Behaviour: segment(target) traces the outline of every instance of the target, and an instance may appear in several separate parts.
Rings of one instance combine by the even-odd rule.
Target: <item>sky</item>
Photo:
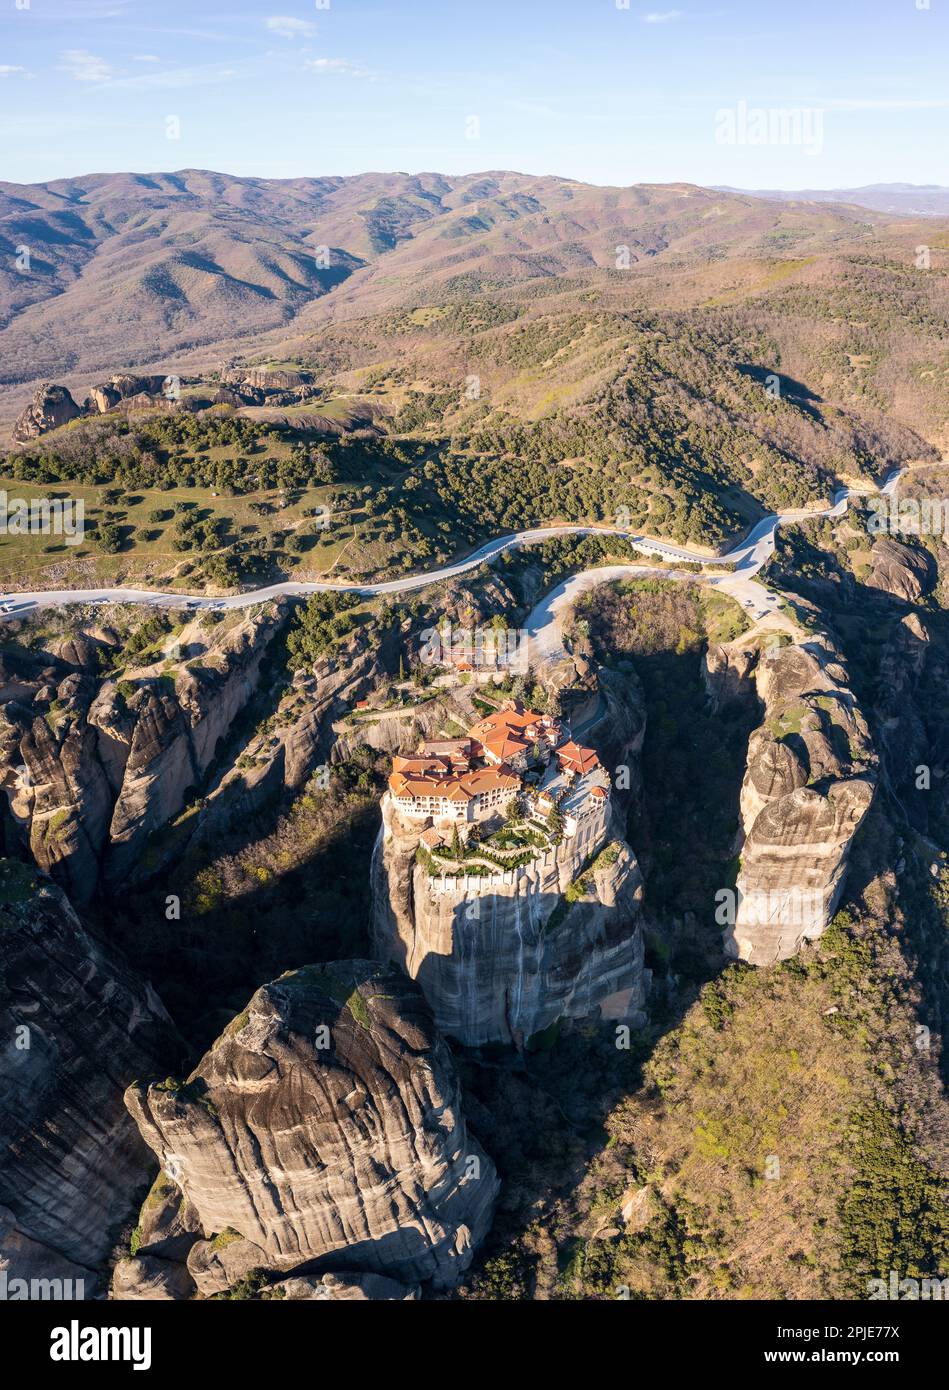
[[[0,180],[34,182],[104,171],[202,168],[255,177],[342,175],[375,170],[460,174],[492,169],[560,175],[600,184],[683,181],[748,188],[846,188],[874,182],[949,183],[949,0],[703,0],[539,0],[67,0],[0,0]]]

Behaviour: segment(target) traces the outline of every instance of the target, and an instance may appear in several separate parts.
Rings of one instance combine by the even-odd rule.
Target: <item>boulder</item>
[[[30,403],[19,416],[14,427],[13,436],[14,442],[28,442],[81,416],[81,410],[66,387],[50,383],[44,383],[36,389]]]
[[[142,395],[148,396],[162,394],[166,377],[162,375],[152,375],[144,376],[128,373],[115,373],[110,378],[109,387],[123,400]]]
[[[203,1233],[188,1254],[188,1271],[202,1295],[221,1292],[255,1269],[300,1273],[345,1270],[383,1274],[409,1284],[427,1281],[440,1288],[456,1282],[488,1229],[498,1185],[494,1164],[467,1133],[453,1061],[418,987],[400,972],[363,961],[348,961],[294,970],[260,989],[183,1083],[134,1084],[125,1098],[144,1138],[197,1215]]]
[[[105,384],[99,384],[92,387],[86,405],[87,411],[91,412],[106,413],[117,405],[121,399],[121,393],[112,386]]]
[[[876,541],[872,548],[870,557],[871,571],[865,582],[868,586],[878,589],[906,602],[917,603],[933,586],[933,565],[926,552],[885,537]]]
[[[195,1294],[195,1288],[186,1269],[182,1265],[150,1255],[123,1258],[116,1264],[112,1282],[112,1298],[119,1301],[175,1301],[190,1298]]]

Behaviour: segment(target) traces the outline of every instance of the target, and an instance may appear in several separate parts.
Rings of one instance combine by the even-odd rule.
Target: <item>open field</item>
[[[29,502],[40,498],[82,501],[87,534],[81,544],[69,544],[63,536],[0,534],[0,586],[7,590],[78,581],[120,583],[133,579],[173,586],[194,577],[198,565],[216,554],[229,554],[236,542],[255,548],[266,571],[316,579],[330,572],[355,534],[359,513],[347,506],[339,488],[322,486],[286,492],[277,489],[227,498],[205,487],[119,489],[72,483],[50,487],[0,476],[0,491],[6,491],[10,505],[14,498]],[[175,527],[183,516],[220,522],[220,545],[207,549],[176,549]],[[89,530],[111,524],[118,527],[120,549],[108,554]],[[297,555],[286,547],[296,543],[306,548]]]

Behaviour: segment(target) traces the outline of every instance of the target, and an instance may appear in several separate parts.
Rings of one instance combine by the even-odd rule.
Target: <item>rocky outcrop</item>
[[[112,885],[161,867],[161,845],[149,844],[154,834],[180,813],[189,796],[201,788],[216,758],[229,739],[236,719],[258,692],[263,658],[287,616],[287,604],[271,604],[212,629],[190,628],[180,655],[151,668],[127,667],[122,681],[97,676],[97,655],[79,635],[69,639],[66,655],[87,660],[90,671],[72,670],[59,643],[57,653],[0,657],[0,778],[16,828],[39,866],[58,880],[78,904],[89,899],[102,879]]]
[[[294,369],[274,368],[230,367],[222,372],[222,381],[225,385],[244,386],[264,392],[289,391],[308,384],[311,378],[309,373]]]
[[[198,661],[186,663],[175,672],[173,689],[163,689],[161,680],[145,684],[128,703],[134,718],[123,775],[112,818],[105,881],[119,883],[135,869],[148,839],[182,809],[189,793],[199,788],[220,747],[227,741],[235,719],[256,692],[262,660],[285,616],[285,605],[275,605],[247,617],[225,632]],[[113,734],[118,725],[108,704],[97,709],[96,716],[101,729]]]
[[[47,382],[37,388],[30,403],[19,416],[14,427],[13,440],[19,443],[29,442],[79,417],[103,414],[120,406],[131,409],[177,408],[178,403],[165,395],[166,377],[158,375],[142,376],[126,373],[116,373],[106,382],[92,386],[82,405],[78,406],[67,387]]]
[[[344,1271],[384,1275],[409,1284],[451,1285],[463,1272],[488,1228],[498,1185],[494,1165],[466,1131],[453,1061],[419,989],[400,972],[360,960],[305,967],[262,987],[183,1083],[135,1084],[128,1090],[125,1102],[179,1194],[158,1193],[137,1247],[137,1257],[169,1261],[168,1238],[178,1239],[194,1222],[182,1209],[182,1193],[201,1230],[187,1254],[187,1273],[201,1295],[219,1293],[257,1270],[304,1275]],[[123,1270],[123,1287],[140,1288],[164,1277],[164,1297],[178,1284],[152,1262],[141,1271]]]
[[[66,387],[50,383],[44,383],[36,389],[30,403],[19,416],[14,426],[13,438],[16,443],[28,442],[79,417],[83,413]]]
[[[100,384],[92,387],[85,403],[86,413],[105,413],[114,408],[122,398],[120,392],[108,384]]]
[[[228,767],[209,790],[194,832],[199,840],[209,841],[280,794],[300,790],[316,768],[348,756],[352,745],[374,741],[373,727],[354,728],[351,738],[337,733],[334,724],[352,711],[355,702],[386,677],[386,662],[397,660],[390,648],[396,646],[391,636],[384,635],[381,642],[371,643],[359,632],[339,652],[316,663],[311,669],[297,672],[289,689],[266,724],[248,739],[235,763]]]
[[[123,1093],[135,1076],[177,1064],[182,1046],[157,996],[126,964],[83,927],[61,891],[17,861],[3,859],[0,863],[0,1009],[5,1020],[0,1088],[0,1265],[13,1277],[82,1278],[90,1298],[101,1285],[101,1271],[117,1234],[147,1178],[150,1157],[123,1105]]]
[[[945,785],[947,767],[945,728],[945,701],[937,695],[946,689],[949,678],[944,650],[917,613],[909,612],[895,625],[883,650],[876,687],[875,713],[881,757],[885,765],[888,785],[913,826],[924,834],[932,830],[938,837],[943,799],[939,789]]]
[[[111,1290],[112,1299],[120,1301],[177,1301],[192,1298],[196,1289],[184,1265],[144,1254],[120,1259],[114,1269]]]
[[[916,603],[932,588],[934,575],[932,562],[925,551],[885,537],[874,542],[870,557],[871,570],[865,581],[868,586],[878,589],[907,602]]]
[[[714,644],[709,647],[703,660],[702,675],[711,708],[716,714],[731,705],[745,703],[755,696],[754,673],[759,657],[758,645],[745,646],[733,644]]]
[[[870,743],[867,725],[848,687],[848,678],[839,656],[826,639],[814,638],[801,645],[778,647],[763,653],[755,668],[756,692],[762,706],[762,721],[751,735],[740,801],[742,828],[736,911],[724,934],[728,953],[762,966],[796,954],[804,940],[819,937],[830,920],[841,892],[851,841],[871,802],[876,780],[876,758]]]
[[[419,1297],[418,1288],[410,1288],[379,1275],[343,1273],[339,1274],[326,1274],[321,1277],[298,1277],[280,1281],[273,1285],[271,1295],[294,1300],[354,1301],[413,1301]]]
[[[113,799],[99,758],[97,732],[89,717],[97,689],[93,677],[50,671],[50,684],[41,684],[30,696],[0,704],[0,748],[3,754],[3,782],[11,811],[39,868],[55,877],[77,904],[87,900],[97,883],[100,857],[107,839]]]
[[[143,396],[159,396],[163,391],[167,378],[162,375],[149,375],[145,376],[129,373],[113,373],[109,380],[109,386],[122,400]]]

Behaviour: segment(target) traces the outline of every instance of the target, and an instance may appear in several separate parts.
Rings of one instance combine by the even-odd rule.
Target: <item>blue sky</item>
[[[98,171],[211,168],[244,175],[283,177],[388,170],[464,172],[502,168],[610,183],[681,180],[746,187],[839,187],[881,181],[949,183],[949,0],[732,0],[654,0],[489,0],[144,0],[0,0],[0,178],[24,183]]]

